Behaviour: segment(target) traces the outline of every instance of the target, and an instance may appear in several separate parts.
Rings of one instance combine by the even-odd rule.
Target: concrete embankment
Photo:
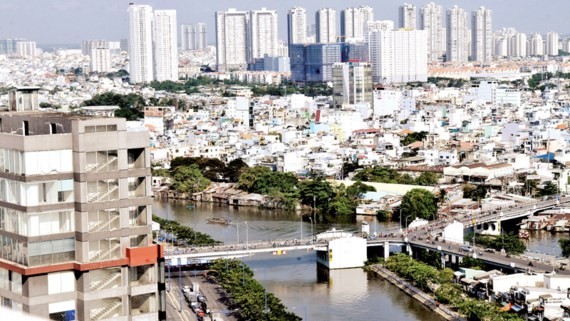
[[[459,314],[453,311],[446,306],[437,302],[430,296],[398,276],[387,269],[379,265],[373,265],[369,269],[379,275],[386,280],[399,288],[407,294],[414,298],[421,303],[438,314],[439,315],[446,320],[455,321],[464,321],[465,319]]]

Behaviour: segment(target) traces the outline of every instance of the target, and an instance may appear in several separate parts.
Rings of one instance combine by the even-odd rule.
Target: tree
[[[173,176],[173,182],[172,187],[177,191],[183,193],[193,193],[202,191],[206,189],[210,184],[210,180],[204,177],[200,171],[197,165],[193,165],[189,166],[179,166],[174,169]]]
[[[376,188],[372,186],[365,184],[360,181],[355,181],[352,185],[345,189],[348,197],[355,200],[360,199],[364,196],[365,193],[370,192],[375,192]]]
[[[232,160],[228,164],[224,172],[224,177],[231,182],[237,182],[239,179],[240,175],[246,171],[246,170],[250,167],[240,158]]]
[[[479,201],[487,196],[488,188],[482,185],[476,186],[472,184],[467,184],[463,185],[463,197],[466,198],[471,199],[475,201]]]
[[[560,247],[562,251],[562,255],[565,257],[570,257],[570,239],[566,238],[560,238],[558,242]]]
[[[429,220],[435,219],[437,210],[436,199],[432,193],[424,189],[418,188],[414,188],[406,193],[403,198],[401,204],[401,210],[404,216],[411,215],[412,220],[416,218],[421,218]]]
[[[426,131],[422,131],[420,132],[413,132],[405,136],[400,142],[402,146],[407,146],[417,141],[422,141],[426,138],[428,133]]]
[[[255,166],[246,169],[239,177],[238,182],[238,188],[248,192],[253,192],[256,181],[260,176],[272,171],[269,168],[261,166]]]
[[[331,198],[334,197],[334,192],[333,188],[330,183],[326,181],[322,176],[318,176],[313,179],[306,180],[299,182],[298,186],[299,188],[299,196],[302,204],[309,206],[314,206],[323,209]]]
[[[558,187],[555,183],[551,182],[548,182],[541,190],[540,188],[539,195],[542,196],[546,196],[555,195],[560,193],[560,191]]]
[[[431,172],[423,172],[420,176],[416,178],[415,183],[416,185],[425,186],[433,186],[437,184],[439,177],[439,175],[435,173]]]
[[[120,109],[115,112],[115,117],[125,118],[128,120],[137,120],[143,117],[143,107],[147,105],[145,99],[141,96],[137,94],[132,94],[124,95],[111,92],[106,92],[104,93],[95,95],[89,100],[83,102],[82,106],[119,106]]]

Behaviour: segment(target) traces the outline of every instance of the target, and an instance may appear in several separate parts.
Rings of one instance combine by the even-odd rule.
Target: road
[[[206,281],[203,271],[199,271],[195,274],[191,271],[182,271],[179,278],[178,270],[174,269],[171,272],[169,281],[167,274],[166,286],[167,292],[167,321],[198,321],[197,316],[190,308],[187,301],[182,296],[182,312],[179,312],[180,300],[180,288],[179,284],[181,283],[182,287],[187,286],[191,288],[193,282],[198,282],[200,286],[200,292],[206,297],[208,308],[214,313],[219,311],[224,321],[238,321],[233,315],[226,315],[227,307],[221,301],[223,293],[217,285]]]

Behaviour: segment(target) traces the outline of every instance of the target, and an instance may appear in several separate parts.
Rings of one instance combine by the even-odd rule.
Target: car
[[[460,251],[466,252],[469,253],[473,252],[473,248],[470,246],[465,245],[465,246],[460,247]]]
[[[483,250],[486,252],[491,253],[495,253],[496,251],[495,249],[491,248],[487,248]]]

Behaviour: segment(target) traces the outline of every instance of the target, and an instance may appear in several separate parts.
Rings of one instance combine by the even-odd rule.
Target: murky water
[[[286,306],[300,316],[308,320],[393,320],[404,321],[419,320],[423,321],[440,320],[437,315],[389,283],[359,269],[335,270],[328,273],[322,271],[318,273],[315,254],[311,252],[296,251],[279,256],[269,254],[257,255],[243,259],[255,272],[257,280],[265,284],[267,289],[281,299]],[[246,237],[250,240],[292,239],[301,237],[301,232],[305,238],[311,233],[311,222],[302,222],[298,216],[277,211],[264,210],[249,208],[236,208],[209,204],[199,205],[195,209],[188,209],[185,202],[170,203],[156,201],[153,208],[155,215],[176,220],[190,227],[196,226],[197,230],[211,235],[218,240],[228,242],[245,242]],[[359,223],[343,224],[316,224],[312,226],[314,234],[334,228],[350,231],[359,231]],[[388,228],[395,228],[398,223],[376,223],[369,221],[371,232],[375,229],[380,232]],[[207,224],[205,220],[212,217],[224,217],[232,219],[232,225]]]

